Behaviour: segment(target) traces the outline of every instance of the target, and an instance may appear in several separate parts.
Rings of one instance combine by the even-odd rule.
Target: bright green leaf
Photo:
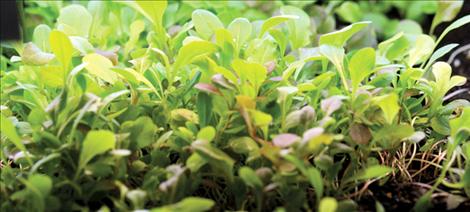
[[[310,18],[303,10],[293,6],[282,6],[280,9],[281,14],[286,15],[295,15],[300,18],[296,19],[288,20],[286,23],[288,31],[288,35],[292,48],[293,49],[297,49],[305,46],[310,43],[310,37],[312,33],[311,30],[312,28]]]
[[[383,112],[383,113],[385,120],[388,124],[392,124],[394,120],[400,109],[400,107],[398,104],[398,95],[395,93],[391,93],[382,96],[376,97],[374,98],[375,104],[376,104],[380,107]]]
[[[95,53],[92,53],[87,55],[81,60],[86,64],[85,66],[88,71],[93,75],[103,80],[112,84],[117,80],[117,76],[114,72],[110,71],[113,66],[112,62],[110,60],[103,56]]]
[[[341,18],[345,21],[352,23],[361,21],[362,18],[364,14],[358,4],[354,2],[350,2],[348,1],[343,3],[342,2],[341,6],[336,9],[336,12],[339,16]]]
[[[185,45],[180,49],[177,57],[175,62],[172,68],[176,71],[180,68],[184,66],[189,64],[194,61],[202,58],[213,53],[217,50],[217,46],[214,44],[210,42],[206,41],[193,41]]]
[[[39,24],[34,30],[33,35],[33,41],[41,50],[46,52],[50,50],[49,35],[50,37],[51,28],[47,25],[43,24]]]
[[[353,90],[357,89],[360,83],[373,71],[375,64],[375,50],[372,48],[363,48],[355,53],[351,59],[349,63],[349,70],[353,88]]]
[[[325,197],[320,201],[318,211],[321,212],[336,212],[337,206],[338,208],[338,204],[336,200],[337,199],[335,199],[331,197]]]
[[[70,64],[72,56],[73,51],[73,47],[71,42],[69,38],[62,32],[57,30],[53,30],[50,34],[49,39],[50,46],[52,51],[55,55],[58,60],[60,61],[64,68],[64,72],[68,72],[68,68]]]
[[[157,0],[159,1],[153,0],[140,0],[135,2],[137,3],[137,4],[141,10],[139,11],[158,28],[162,28],[163,17],[165,10],[166,9],[168,4],[166,0]]]
[[[60,14],[57,20],[57,28],[62,31],[68,35],[73,36],[77,36],[88,37],[89,30],[92,23],[92,16],[84,6],[76,4],[73,4],[68,6],[61,9]]]
[[[194,24],[195,28],[197,32],[203,39],[207,40],[214,34],[217,29],[224,28],[224,27],[223,23],[219,20],[219,18],[209,11],[201,9],[196,9],[192,14],[192,20]]]
[[[247,80],[252,84],[255,89],[255,91],[258,91],[261,86],[266,79],[267,75],[267,71],[265,67],[262,65],[257,63],[253,63],[238,59],[237,59],[233,61],[232,66],[240,78],[244,80],[246,79]]]
[[[213,200],[197,197],[188,197],[184,199],[174,204],[173,204],[152,209],[151,212],[163,212],[182,211],[203,212],[208,211],[213,207],[215,203]]]
[[[298,19],[299,17],[295,15],[282,15],[280,16],[275,16],[270,18],[263,22],[260,32],[259,37],[261,37],[270,29],[282,23],[292,19]]]
[[[355,34],[368,25],[372,22],[366,21],[363,22],[360,22],[354,23],[348,26],[343,28],[340,30],[325,34],[320,37],[319,44],[322,45],[329,45],[337,47],[343,47],[346,42]]]
[[[244,18],[236,18],[229,24],[227,28],[230,32],[235,40],[239,48],[251,37],[252,31],[252,26],[248,19]]]
[[[203,128],[198,132],[197,137],[197,139],[201,139],[207,141],[212,141],[214,138],[216,134],[214,127],[210,126],[208,126]]]
[[[375,165],[368,167],[360,172],[351,179],[356,180],[367,180],[375,178],[379,178],[384,176],[388,174],[393,171],[393,169],[389,167],[381,165]]]
[[[98,130],[96,131],[89,131],[84,140],[82,144],[82,149],[80,154],[79,165],[79,169],[83,168],[92,158],[109,150],[115,148],[116,139],[114,133],[106,130]]]
[[[407,63],[410,67],[418,63],[425,61],[431,55],[435,45],[434,41],[430,36],[426,35],[418,35],[414,44],[412,48],[410,49]]]

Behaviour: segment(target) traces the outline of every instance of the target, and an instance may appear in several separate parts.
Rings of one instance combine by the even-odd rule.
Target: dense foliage
[[[393,183],[415,183],[427,189],[416,203],[416,211],[432,207],[435,192],[444,193],[452,202],[447,209],[455,208],[470,197],[470,101],[461,99],[445,101],[448,90],[465,83],[465,77],[452,76],[449,64],[437,60],[459,44],[449,44],[437,49],[438,44],[449,32],[470,22],[469,15],[454,21],[440,36],[426,35],[412,19],[420,21],[416,13],[435,14],[431,32],[439,23],[453,20],[463,3],[458,1],[408,4],[398,3],[332,2],[322,6],[299,1],[266,3],[234,1],[229,2],[97,1],[71,3],[28,1],[25,6],[24,42],[2,42],[1,81],[1,211],[127,210],[148,209],[160,211],[255,210],[260,211],[277,210],[281,211],[316,210],[324,212],[363,210],[361,199],[370,196],[369,185],[383,186]],[[395,7],[404,10],[404,21],[386,18],[382,13]],[[334,14],[352,24],[337,29]],[[385,211],[382,202],[373,200],[373,207],[367,210]]]

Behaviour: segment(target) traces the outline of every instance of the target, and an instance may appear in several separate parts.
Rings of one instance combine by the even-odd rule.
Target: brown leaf
[[[359,144],[368,144],[371,139],[371,133],[368,127],[362,124],[357,123],[353,123],[350,128],[349,134],[353,140]]]

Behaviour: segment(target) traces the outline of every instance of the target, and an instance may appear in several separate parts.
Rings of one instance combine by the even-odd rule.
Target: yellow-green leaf
[[[236,18],[228,25],[227,29],[229,30],[236,42],[238,47],[242,46],[249,38],[251,36],[252,30],[252,26],[248,19],[244,18]]]
[[[60,14],[57,20],[57,29],[58,29],[71,36],[78,36],[87,37],[92,23],[93,18],[86,8],[81,5],[77,4],[73,4],[68,6],[61,9]]]
[[[63,66],[64,67],[64,71],[67,71],[71,61],[73,51],[73,47],[71,42],[67,35],[62,32],[57,30],[52,30],[49,37],[50,46],[52,51],[55,55],[56,57]]]
[[[11,120],[10,120],[2,114],[0,114],[0,125],[1,123],[0,130],[1,134],[7,137],[19,150],[23,151],[26,156],[28,155],[26,152],[26,148],[22,142],[22,140],[18,134],[15,127],[12,122]],[[32,164],[32,161],[27,157],[29,162]]]
[[[97,155],[101,154],[115,147],[116,140],[115,135],[111,131],[103,130],[98,130],[96,131],[90,131],[86,136],[83,142],[79,162],[79,169],[83,168],[91,159]]]
[[[261,28],[260,34],[259,34],[261,38],[269,29],[270,29],[282,23],[292,19],[298,19],[299,17],[295,15],[282,15],[278,16],[275,16],[270,18],[265,21],[264,22]]]
[[[388,124],[392,124],[395,118],[398,113],[400,108],[398,104],[398,96],[396,93],[392,93],[390,94],[389,94],[377,97],[374,98],[375,104],[377,104],[381,109],[383,113],[385,119]]]
[[[256,93],[257,92],[262,84],[265,80],[267,76],[267,72],[266,68],[262,65],[257,63],[248,62],[240,59],[237,59],[232,62],[232,66],[242,81],[247,80],[252,84],[255,89]]]
[[[353,90],[357,89],[358,88],[360,83],[370,74],[374,67],[376,58],[375,57],[375,51],[374,49],[369,47],[370,48],[364,48],[356,52],[351,59],[349,65],[349,70],[352,83]]]
[[[113,72],[112,73],[111,69],[113,66],[112,62],[110,60],[103,56],[95,53],[92,53],[87,55],[82,59],[85,64],[86,69],[90,72],[89,73],[105,81],[110,83],[114,83],[117,79],[117,75]]]
[[[207,40],[214,34],[217,29],[224,28],[224,24],[220,21],[218,17],[209,11],[201,9],[196,9],[192,14],[192,20],[194,24],[196,30],[199,35],[203,39]]]
[[[369,25],[370,23],[369,21],[365,21],[363,22],[359,22],[355,23],[343,28],[340,30],[325,34],[320,37],[319,44],[322,45],[331,45],[336,47],[340,47],[344,46],[344,45],[348,39],[365,27]]]
[[[183,46],[179,51],[178,55],[174,64],[173,67],[175,71],[184,66],[189,64],[194,61],[202,58],[208,55],[213,53],[217,50],[217,46],[214,44],[210,42],[206,41],[193,41]]]
[[[167,2],[166,0],[139,0],[141,1],[136,1],[137,4],[140,8],[143,15],[152,22],[155,26],[160,27],[162,26],[163,16],[168,3]]]

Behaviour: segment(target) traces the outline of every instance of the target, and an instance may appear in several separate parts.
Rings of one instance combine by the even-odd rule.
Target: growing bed
[[[344,1],[161,1],[19,1],[9,7],[8,23],[20,20],[20,30],[13,24],[6,39],[1,42],[1,167],[0,195],[2,211],[302,211],[385,211],[470,210],[470,106],[467,79],[452,72],[452,68],[468,78],[468,38],[459,39],[460,34],[469,34],[468,2],[458,1]]]

